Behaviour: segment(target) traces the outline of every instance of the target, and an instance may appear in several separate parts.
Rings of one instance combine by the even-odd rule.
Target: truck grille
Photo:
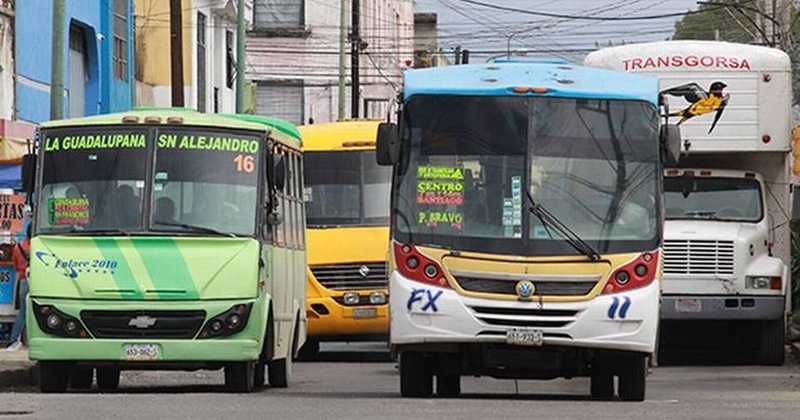
[[[471,308],[476,318],[487,324],[498,326],[517,327],[548,328],[556,328],[563,327],[573,322],[578,314],[578,310],[555,310],[510,308],[488,307],[475,306]]]
[[[318,282],[324,287],[331,290],[359,290],[382,289],[388,288],[388,281],[385,262],[378,263],[362,263],[316,266],[309,267]]]
[[[664,240],[664,274],[710,274],[733,275],[734,271],[734,246],[733,241],[695,240]]]
[[[587,295],[594,287],[597,281],[542,281],[538,280],[531,282],[535,285],[536,295],[545,296],[582,296]],[[501,279],[479,278],[464,276],[456,276],[455,278],[461,288],[467,291],[508,295],[516,295],[516,285],[518,280]]]
[[[179,310],[161,311],[149,310],[115,311],[85,310],[81,312],[81,319],[95,338],[157,338],[190,339],[195,336],[205,320],[205,310]]]

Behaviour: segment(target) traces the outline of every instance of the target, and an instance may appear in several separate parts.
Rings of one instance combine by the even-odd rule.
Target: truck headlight
[[[748,276],[745,280],[745,284],[746,288],[750,289],[773,290],[782,290],[782,278],[777,276],[770,277],[766,276]]]

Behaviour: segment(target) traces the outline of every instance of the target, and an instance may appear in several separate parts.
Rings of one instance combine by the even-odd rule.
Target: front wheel
[[[287,388],[291,379],[292,371],[291,355],[287,355],[286,358],[274,360],[268,362],[268,373],[270,386],[276,388]]]
[[[227,392],[247,393],[252,392],[254,384],[255,362],[236,362],[226,365],[224,369],[225,377],[225,387]]]
[[[318,339],[307,338],[306,343],[299,349],[298,359],[303,361],[310,360],[316,360],[319,356],[320,347],[320,343]]]
[[[440,373],[436,375],[436,392],[437,396],[445,398],[454,398],[459,396],[461,392],[460,379],[460,374],[444,373]]]
[[[619,378],[619,395],[622,400],[627,401],[644,401],[645,397],[647,369],[646,362],[646,358],[644,354],[630,354],[621,357],[618,374]]]
[[[400,388],[402,397],[427,398],[431,396],[433,392],[433,376],[429,362],[422,352],[402,351],[400,354]]]
[[[39,388],[42,393],[62,393],[66,391],[69,383],[69,365],[63,362],[49,361],[38,361],[39,383]]]
[[[611,400],[614,396],[614,379],[612,367],[609,359],[600,358],[592,362],[590,377],[590,394],[593,399],[602,400]]]
[[[93,382],[94,376],[94,369],[90,367],[82,367],[76,366],[71,369],[70,374],[70,387],[77,389],[90,389]]]
[[[120,379],[120,370],[113,368],[101,368],[97,367],[96,372],[98,389],[102,391],[110,391],[115,390],[119,387]]]
[[[781,320],[767,321],[763,323],[763,328],[761,332],[761,340],[758,360],[760,364],[778,366],[784,364],[785,352],[784,348],[785,336],[784,320],[780,319]]]

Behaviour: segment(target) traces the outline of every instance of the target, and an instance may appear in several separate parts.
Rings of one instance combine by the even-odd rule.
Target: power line
[[[674,17],[682,17],[688,15],[702,13],[722,8],[725,6],[710,7],[705,9],[692,11],[670,13],[643,16],[613,17],[588,16],[553,13],[529,10],[491,4],[475,0],[454,0],[469,4],[493,9],[513,12],[538,16],[576,20],[618,21],[625,21],[648,20],[660,19]]]

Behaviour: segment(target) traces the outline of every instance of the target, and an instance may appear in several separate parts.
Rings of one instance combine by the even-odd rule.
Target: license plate
[[[159,359],[159,349],[158,345],[152,344],[129,344],[124,347],[126,361],[127,360],[134,361],[151,361]]]
[[[676,312],[689,313],[694,313],[701,312],[702,307],[700,299],[677,299],[675,302],[675,308]]]
[[[354,308],[353,313],[354,318],[373,318],[377,317],[377,309],[375,308]]]
[[[512,329],[507,331],[506,336],[506,341],[508,344],[532,346],[541,346],[543,343],[543,334],[541,330],[531,329]]]

